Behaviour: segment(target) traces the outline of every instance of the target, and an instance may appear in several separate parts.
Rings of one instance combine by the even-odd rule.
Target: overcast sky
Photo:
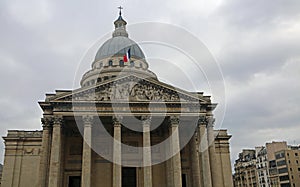
[[[286,140],[290,144],[300,144],[300,37],[300,0],[294,0],[196,0],[157,0],[97,1],[93,0],[89,1],[27,0],[2,0],[0,4],[0,81],[1,85],[0,102],[0,135],[5,136],[8,129],[20,129],[31,130],[41,129],[40,119],[42,114],[37,102],[44,99],[44,95],[57,89],[72,89],[77,66],[89,47],[102,36],[113,30],[112,22],[117,18],[117,6],[124,5],[124,16],[129,24],[151,21],[175,24],[187,30],[196,36],[205,44],[221,67],[226,87],[227,108],[222,128],[227,128],[232,137],[231,142],[231,159],[235,160],[242,148],[253,148],[266,142]],[[0,143],[0,162],[3,163],[4,145]],[[169,72],[156,72],[162,80]],[[180,77],[176,75],[173,81],[180,86]],[[159,65],[150,63],[150,69],[158,69]],[[199,91],[209,92],[205,87]],[[152,51],[145,51],[147,56]],[[217,98],[214,102],[221,103]]]

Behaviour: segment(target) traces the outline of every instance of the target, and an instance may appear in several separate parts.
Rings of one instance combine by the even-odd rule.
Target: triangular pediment
[[[134,75],[128,75],[109,80],[103,82],[89,87],[80,88],[70,92],[61,93],[54,96],[49,99],[50,102],[77,101],[84,102],[82,101],[87,101],[104,102],[108,101],[112,102],[116,101],[117,102],[145,102],[149,101],[160,102],[198,102],[207,104],[211,103],[209,97],[203,96],[202,94],[192,93],[161,82],[157,80],[144,78]]]

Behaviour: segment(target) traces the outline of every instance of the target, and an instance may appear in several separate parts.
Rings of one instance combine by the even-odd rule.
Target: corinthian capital
[[[123,119],[123,117],[119,115],[115,115],[117,116],[113,116],[112,121],[113,121],[113,125],[116,126],[120,126]]]
[[[207,123],[206,117],[204,116],[199,116],[198,123],[198,125],[206,125]]]
[[[85,124],[91,124],[93,120],[93,116],[89,115],[84,115],[83,114],[82,119]]]
[[[180,120],[179,121],[179,117],[174,115],[175,116],[170,116],[170,121],[171,125],[178,125]]]
[[[206,119],[207,123],[207,127],[213,127],[214,126],[215,118],[212,117],[214,116],[207,116]]]
[[[41,118],[41,123],[43,124],[43,128],[50,128],[53,123],[53,119],[52,116],[43,116],[45,117]]]
[[[141,118],[143,125],[150,125],[152,117],[149,115],[144,115],[142,116],[141,117]]]
[[[61,116],[54,116],[53,119],[53,124],[56,125],[61,125],[63,122],[63,117]]]

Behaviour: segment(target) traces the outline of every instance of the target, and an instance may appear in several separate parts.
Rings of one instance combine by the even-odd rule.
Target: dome
[[[145,57],[143,52],[141,48],[132,40],[125,36],[117,36],[108,40],[101,46],[96,55],[95,60],[96,61],[102,60],[103,59],[114,56],[123,56],[130,48],[131,56],[136,58],[139,59],[144,59]]]
[[[80,83],[82,87],[94,85],[104,81],[114,79],[118,76],[123,75],[131,75],[133,74],[142,77],[152,78],[157,80],[157,76],[153,72],[148,69],[149,66],[145,58],[145,56],[142,50],[138,44],[129,38],[126,29],[127,22],[123,18],[120,10],[118,20],[114,21],[115,29],[112,34],[112,38],[108,39],[98,50],[96,54],[95,59],[92,63],[92,69],[85,73],[82,78]]]

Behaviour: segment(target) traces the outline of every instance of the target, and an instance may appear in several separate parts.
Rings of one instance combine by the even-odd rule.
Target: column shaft
[[[47,187],[47,182],[48,182],[47,178],[48,174],[49,156],[50,150],[49,152],[50,142],[51,144],[50,139],[51,128],[50,124],[51,120],[48,118],[43,118],[42,121],[44,125],[43,126],[42,146],[42,150],[40,163],[39,174],[39,186],[43,187]]]
[[[113,155],[113,187],[121,187],[122,183],[122,175],[121,158],[121,125],[119,121],[115,120],[114,123],[114,132]]]
[[[190,142],[191,150],[191,160],[192,166],[191,164],[193,183],[193,187],[201,187],[200,167],[199,164],[199,156],[198,152],[197,143],[196,138],[197,140],[196,134],[194,134]]]
[[[84,125],[84,132],[83,143],[82,162],[82,173],[81,186],[84,187],[90,187],[91,185],[91,171],[92,173],[91,166],[92,152],[91,148],[92,138],[92,117],[90,116],[85,116],[83,117]]]
[[[169,139],[169,144],[167,144],[166,151],[167,151],[166,154],[166,158],[170,158],[166,161],[166,169],[167,183],[167,187],[173,187],[174,185],[174,181],[173,176],[174,178],[173,172],[172,159],[171,155],[172,157],[172,142],[169,138],[169,135],[170,137],[172,133],[171,132],[171,128],[170,128],[166,137],[165,137],[168,141]]]
[[[210,163],[208,147],[207,133],[205,124],[200,124],[199,127],[199,138],[198,136],[199,144],[199,164],[201,167],[202,175],[201,177],[203,181],[202,182],[203,187],[212,187],[212,183],[210,167]]]
[[[49,182],[48,187],[60,187],[61,185],[61,180],[60,182],[61,176],[61,132],[62,118],[56,117],[55,116],[54,121],[52,135],[52,139],[51,152],[50,161],[49,178]]]
[[[151,153],[151,145],[150,128],[150,121],[146,120],[143,123],[143,158],[144,182],[144,187],[152,187],[152,178]]]
[[[173,154],[175,154],[172,159],[173,175],[174,183],[174,187],[182,187],[182,181],[181,162],[180,150],[179,133],[179,129],[178,127],[179,123],[179,119],[177,118],[171,118],[171,130],[172,134],[171,136],[172,146],[172,150]]]

